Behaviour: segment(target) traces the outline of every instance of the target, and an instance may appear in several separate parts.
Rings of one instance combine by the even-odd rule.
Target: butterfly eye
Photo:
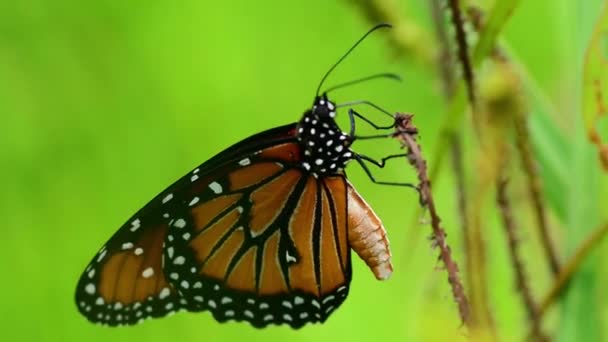
[[[330,117],[330,113],[331,111],[329,108],[328,104],[331,103],[326,100],[322,99],[318,99],[316,103],[313,107],[313,114],[320,118],[326,118]]]

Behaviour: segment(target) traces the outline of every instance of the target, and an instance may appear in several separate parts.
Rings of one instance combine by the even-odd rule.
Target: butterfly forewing
[[[346,179],[340,175],[323,179],[312,176],[299,167],[300,150],[298,144],[288,142],[255,152],[228,165],[229,172],[217,172],[198,178],[192,192],[184,199],[187,204],[171,222],[165,244],[165,270],[171,282],[183,297],[194,303],[199,310],[209,310],[218,321],[245,320],[258,327],[274,324],[287,324],[297,328],[308,322],[324,321],[346,297],[351,276],[347,239]]]
[[[239,142],[206,162],[173,184],[157,196],[128,220],[96,254],[81,276],[77,286],[75,299],[81,313],[93,322],[111,325],[133,324],[149,317],[161,317],[182,308],[195,312],[198,307],[194,298],[181,297],[175,290],[163,267],[163,256],[164,244],[170,223],[179,225],[179,221],[174,218],[176,211],[189,205],[185,200],[191,193],[202,191],[195,186],[205,181],[198,182],[200,176],[225,172],[226,167],[235,163],[243,167],[248,161],[247,156],[268,146],[281,145],[282,141],[293,140],[295,125],[291,124],[266,131]],[[241,177],[244,187],[248,181],[247,177]],[[218,189],[211,184],[206,184],[213,191]],[[208,215],[203,215],[200,219],[205,220]],[[217,206],[223,203],[209,203]],[[209,211],[215,211],[212,206]]]

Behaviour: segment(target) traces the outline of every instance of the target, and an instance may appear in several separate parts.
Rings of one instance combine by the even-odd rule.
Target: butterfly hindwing
[[[218,321],[245,320],[258,327],[285,323],[297,328],[308,322],[324,321],[342,302],[347,295],[351,274],[347,234],[346,184],[343,175],[318,179],[299,167],[298,160],[300,153],[297,143],[285,143],[258,151],[227,165],[228,172],[218,172],[199,176],[191,194],[182,201],[188,203],[171,222],[165,244],[165,270],[171,282],[183,297],[197,306],[197,310],[209,310]]]
[[[76,301],[81,313],[93,322],[111,325],[133,324],[149,317],[162,317],[180,308],[184,303],[164,276],[162,265],[163,242],[168,228],[167,222],[155,220],[145,217],[135,217],[122,227],[95,256],[81,277],[76,290]]]

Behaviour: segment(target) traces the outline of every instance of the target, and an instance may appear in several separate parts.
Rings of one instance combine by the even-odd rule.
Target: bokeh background
[[[77,278],[95,252],[131,214],[178,177],[231,144],[256,132],[297,120],[312,101],[319,80],[329,67],[372,25],[351,1],[165,1],[120,1],[26,0],[0,2],[0,237],[0,338],[5,341],[332,341],[463,341],[467,339],[443,271],[427,237],[431,234],[426,215],[416,218],[418,195],[405,189],[373,185],[356,165],[349,166],[349,177],[386,224],[392,244],[395,270],[392,279],[379,283],[360,260],[354,257],[354,276],[350,297],[326,323],[295,331],[283,326],[257,330],[244,323],[217,324],[209,314],[182,313],[132,327],[110,328],[93,325],[78,314],[73,298]],[[545,98],[530,101],[550,101],[559,116],[533,115],[531,124],[548,196],[565,205],[553,211],[554,239],[564,259],[600,220],[587,215],[606,207],[605,182],[599,175],[593,151],[583,138],[576,94],[579,90],[582,55],[598,12],[600,1],[537,0],[521,2],[501,38],[519,58]],[[430,164],[445,111],[436,69],[425,67],[413,57],[393,54],[381,32],[368,39],[332,74],[326,86],[378,72],[397,72],[405,80],[400,83],[378,80],[334,92],[333,97],[338,102],[367,98],[391,111],[413,112]],[[606,276],[607,246],[603,246],[592,255],[583,275],[572,287],[567,298],[551,310],[547,327],[558,340],[575,341],[586,336],[601,341],[606,334]],[[527,332],[525,315],[516,292],[504,236],[495,213],[489,210],[486,230],[491,300],[497,328],[504,341],[520,341]],[[445,171],[433,185],[455,260],[463,262],[452,173]],[[536,295],[544,294],[551,282],[532,229],[522,231],[521,238],[526,247],[525,259]],[[398,1],[404,16],[435,37],[426,1]],[[377,158],[400,152],[397,141],[358,142],[357,150]],[[376,172],[378,179],[415,182],[415,174],[404,161],[395,161],[391,167]],[[542,167],[559,160],[568,187],[559,189]],[[360,108],[369,117],[381,121],[386,118],[371,109]],[[524,224],[532,222],[529,209],[523,209]],[[473,165],[466,165],[471,178],[475,176]],[[571,205],[582,210],[571,215]]]

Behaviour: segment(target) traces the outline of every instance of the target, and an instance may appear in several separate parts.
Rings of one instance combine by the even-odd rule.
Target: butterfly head
[[[343,132],[337,124],[334,119],[336,115],[336,105],[327,98],[326,94],[316,97],[312,108],[308,110],[298,124],[297,129],[297,138],[301,145],[303,151],[302,166],[305,170],[310,172],[314,175],[334,174],[340,172],[354,155],[350,148],[352,140],[347,133]]]
[[[325,119],[329,118],[334,119],[336,115],[336,108],[335,104],[328,99],[326,93],[325,93],[320,96],[316,96],[312,109],[312,114],[320,119]]]

